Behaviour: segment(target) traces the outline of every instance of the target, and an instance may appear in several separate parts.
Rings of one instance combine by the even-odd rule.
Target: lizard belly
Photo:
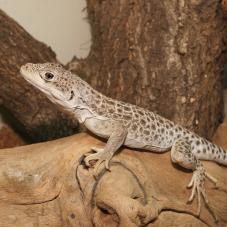
[[[151,151],[156,152],[161,152],[169,150],[171,146],[169,147],[162,147],[158,145],[154,144],[147,143],[144,141],[138,140],[140,139],[130,138],[126,138],[125,142],[124,143],[125,146],[132,148],[142,149]]]
[[[86,119],[84,123],[86,128],[90,131],[94,133],[96,135],[104,138],[108,138],[111,134],[113,129],[113,122],[111,120],[107,119],[98,119],[94,117],[95,118],[90,118]]]
[[[131,138],[127,136],[125,140],[124,145],[128,147],[133,148],[143,149],[145,146],[145,145],[142,141],[135,138]]]
[[[134,132],[129,132],[124,143],[127,147],[134,148],[143,149],[156,152],[161,152],[166,151],[170,149],[171,145],[170,143],[164,143],[164,141],[162,141],[162,137],[161,136],[157,136],[157,138],[154,138],[154,134],[152,131],[151,134],[149,137],[143,134],[138,133]]]

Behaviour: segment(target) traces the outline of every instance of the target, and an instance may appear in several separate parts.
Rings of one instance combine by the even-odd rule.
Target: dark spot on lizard
[[[98,112],[98,114],[102,115],[105,114],[105,110],[103,110],[99,109]]]
[[[200,141],[196,141],[196,145],[200,145]]]
[[[126,120],[131,120],[132,118],[132,116],[130,115],[123,115],[123,119]]]
[[[90,107],[93,109],[97,108],[96,107],[95,103],[91,103],[93,104],[90,104]]]
[[[118,108],[117,111],[118,113],[122,113],[124,111],[120,108]]]
[[[140,122],[142,125],[146,125],[146,121],[143,119],[141,119]]]
[[[107,111],[110,113],[114,113],[115,111],[115,110],[111,108]]]
[[[183,129],[180,125],[178,128],[179,131],[182,131]]]
[[[138,110],[138,112],[140,115],[144,115],[144,112],[140,110]]]
[[[144,130],[144,134],[146,135],[150,135],[150,132],[148,130]]]
[[[169,123],[172,128],[174,125],[174,123],[170,121]]]
[[[95,95],[96,94],[95,90],[91,89],[90,91],[92,95]],[[100,95],[99,96],[98,94],[99,98],[101,98]]]
[[[163,119],[160,119],[159,121],[162,125],[164,123]]]
[[[97,98],[96,97],[95,102],[98,106],[101,102],[101,100]]]
[[[132,109],[127,106],[124,106],[124,110],[126,111],[130,111]]]
[[[205,154],[206,153],[206,149],[204,147],[203,149],[203,153]]]
[[[119,115],[115,113],[114,115],[113,113],[113,118],[118,119],[119,117]]]
[[[139,118],[139,116],[136,112],[135,117],[138,118]]]

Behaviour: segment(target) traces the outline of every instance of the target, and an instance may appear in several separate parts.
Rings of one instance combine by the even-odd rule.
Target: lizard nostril
[[[28,69],[32,67],[32,63],[28,63],[27,64],[26,63],[24,67],[26,68],[24,69]]]

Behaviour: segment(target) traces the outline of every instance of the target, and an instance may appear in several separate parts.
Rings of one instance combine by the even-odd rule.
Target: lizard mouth
[[[20,72],[23,78],[30,84],[35,87],[39,90],[43,92],[48,95],[54,95],[52,94],[48,91],[48,89],[46,89],[37,83],[38,82],[34,83],[34,82],[29,76],[28,77],[29,73],[24,67],[23,65],[20,70]]]

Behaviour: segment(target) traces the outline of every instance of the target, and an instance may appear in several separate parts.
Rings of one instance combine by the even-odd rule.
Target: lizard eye
[[[48,72],[45,73],[45,78],[46,80],[50,80],[54,78],[54,75],[52,73]]]

